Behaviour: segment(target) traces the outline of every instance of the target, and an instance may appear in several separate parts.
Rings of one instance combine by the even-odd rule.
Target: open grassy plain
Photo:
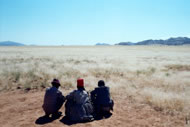
[[[77,124],[72,126],[157,126],[166,127],[171,126],[188,126],[190,118],[190,46],[83,46],[35,47],[26,46],[22,47],[0,47],[0,107],[1,109],[0,114],[6,114],[0,116],[0,124],[6,126],[38,126],[35,122],[35,120],[44,114],[41,107],[43,101],[43,97],[46,87],[51,86],[51,82],[53,78],[58,78],[62,84],[61,89],[64,95],[75,89],[77,78],[85,78],[86,90],[91,91],[97,84],[98,80],[103,79],[110,88],[112,96],[115,101],[115,110],[112,117],[108,119],[82,124]],[[61,126],[66,125],[58,121],[54,121],[43,126]]]

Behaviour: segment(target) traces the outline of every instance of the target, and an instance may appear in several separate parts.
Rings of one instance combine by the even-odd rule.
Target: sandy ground
[[[113,112],[112,116],[106,119],[96,120],[92,122],[84,123],[73,124],[71,125],[67,123],[64,119],[64,105],[61,110],[63,113],[60,118],[53,121],[42,123],[44,124],[36,124],[36,121],[40,120],[44,113],[41,107],[43,101],[44,91],[33,91],[25,92],[16,90],[18,91],[4,92],[0,93],[0,127],[32,127],[36,126],[55,127],[71,126],[76,127],[87,127],[91,126],[100,127],[111,126],[116,127],[114,126],[129,127],[186,127],[190,126],[190,124],[185,124],[185,120],[182,116],[178,115],[170,116],[172,115],[165,115],[161,112],[156,111],[149,106],[145,104],[138,104],[140,103],[129,101],[131,100],[127,98],[115,97],[113,98],[115,102],[114,112]]]

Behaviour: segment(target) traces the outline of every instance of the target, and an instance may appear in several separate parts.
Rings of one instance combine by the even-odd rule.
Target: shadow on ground
[[[69,125],[69,126],[74,124],[81,123],[86,123],[94,121],[93,120],[91,121],[75,122],[71,121],[68,117],[64,116],[60,121],[61,122],[65,124],[65,125]],[[112,115],[112,113],[108,113],[110,114],[107,114],[103,116],[98,116],[94,117],[94,120],[98,120],[106,119],[111,117]]]
[[[94,117],[94,121],[95,120],[107,119],[110,118],[112,115],[112,113],[108,113],[103,115],[98,115]]]
[[[60,118],[62,116],[61,113],[60,114],[52,117],[42,116],[38,118],[35,122],[35,124],[37,124],[41,125],[49,123],[55,120]]]
[[[91,121],[76,122],[71,121],[68,117],[65,116],[59,121],[65,124],[66,125],[71,125],[79,123],[85,123],[92,122],[94,120],[98,120],[110,118],[112,115],[112,113],[110,113],[108,114],[99,116],[95,116],[93,120]],[[59,115],[52,117],[42,116],[38,118],[35,122],[35,124],[41,125],[46,124],[52,122],[57,119],[58,119],[62,116],[61,113]]]
[[[71,125],[76,124],[78,123],[76,122],[71,121],[68,117],[65,116],[59,121],[67,125]]]

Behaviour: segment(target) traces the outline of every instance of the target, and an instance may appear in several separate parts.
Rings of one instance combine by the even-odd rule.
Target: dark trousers
[[[49,117],[50,114],[55,115],[57,114],[59,110],[62,106],[64,102],[64,100],[62,99],[58,99],[57,104],[56,102],[56,106],[55,109],[56,107],[55,112],[49,113],[51,112],[47,112],[44,110],[45,111],[45,115]]]
[[[100,114],[110,112],[111,109],[113,112],[114,102],[115,101],[111,100],[110,103],[106,104],[95,104],[94,106],[95,110],[95,114]]]

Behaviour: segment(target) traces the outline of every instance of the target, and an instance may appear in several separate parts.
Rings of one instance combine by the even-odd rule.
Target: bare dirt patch
[[[111,117],[106,119],[99,120],[87,123],[81,123],[71,125],[74,127],[78,127],[85,126],[83,127],[92,126],[97,127],[97,126],[101,127],[108,126],[135,127],[151,127],[166,127],[164,126],[171,127],[184,127],[185,125],[185,118],[181,115],[177,115],[173,116],[164,114],[161,112],[156,111],[149,106],[145,104],[142,104],[134,102],[129,98],[122,98],[118,97],[114,97],[115,102],[115,106],[114,111]],[[24,127],[29,126],[27,127],[39,126],[55,127],[69,126],[60,121],[63,119],[64,115],[64,107],[62,107],[61,111],[63,112],[63,116],[60,117],[60,118],[45,124],[39,125],[34,122],[40,117],[44,115],[44,113],[41,107],[43,101],[44,91],[31,91],[26,93],[22,91],[14,91],[16,92],[11,92],[1,93],[0,96],[0,101],[4,103],[0,103],[0,125],[3,127],[8,127],[12,126],[17,127]]]

